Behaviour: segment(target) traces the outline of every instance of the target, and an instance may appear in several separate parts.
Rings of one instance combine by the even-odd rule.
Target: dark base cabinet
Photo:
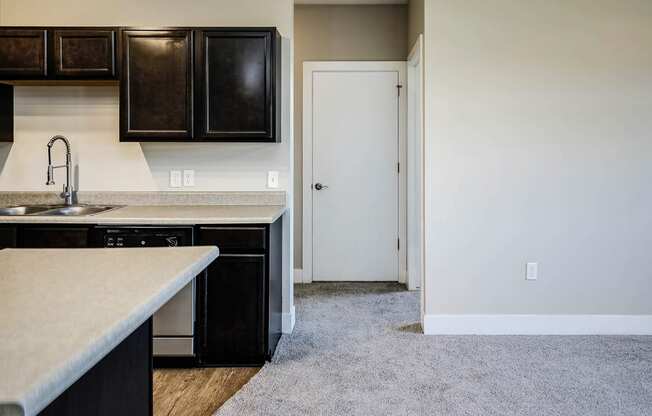
[[[145,416],[153,414],[152,331],[152,322],[150,318],[130,335],[112,351],[43,410],[38,416],[58,416],[87,415],[104,416],[127,415],[140,415]]]
[[[17,245],[17,231],[16,227],[12,226],[0,226],[0,249],[11,248],[15,248]]]
[[[268,319],[266,323],[268,326],[266,337],[267,345],[267,359],[271,360],[274,354],[277,345],[282,335],[282,315],[283,311],[282,296],[282,290],[283,286],[282,279],[283,274],[282,267],[282,249],[283,245],[282,240],[282,220],[281,219],[270,225],[269,244],[269,264],[270,274],[268,282]]]
[[[201,298],[205,303],[205,324],[202,335],[203,339],[201,361],[205,363],[224,365],[250,365],[264,362],[265,354],[264,335],[265,323],[264,302],[265,292],[264,277],[266,273],[264,254],[223,254],[208,268],[208,278],[203,278],[202,287],[204,293]]]
[[[220,255],[196,281],[195,346],[196,358],[158,357],[154,364],[160,367],[209,367],[260,366],[273,357],[282,332],[282,218],[271,224],[196,226],[194,245],[216,245],[220,250]],[[80,248],[105,246],[93,231],[102,227],[80,225],[8,224],[0,226],[0,248]]]
[[[78,226],[25,226],[20,229],[17,240],[17,247],[22,248],[88,248],[89,234],[90,227]]]
[[[258,366],[271,359],[281,335],[282,311],[282,298],[281,242],[282,223],[280,219],[271,225],[221,226],[203,226],[198,229],[198,245],[217,245],[220,249],[220,256],[208,269],[206,276],[201,278],[198,285],[199,342],[200,346],[199,364],[203,366]]]

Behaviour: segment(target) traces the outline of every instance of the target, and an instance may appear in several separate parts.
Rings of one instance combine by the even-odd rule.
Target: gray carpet
[[[652,337],[481,337],[477,336],[457,337],[426,336],[415,333],[418,328],[418,294],[404,291],[401,286],[390,284],[315,284],[296,287],[297,324],[293,334],[282,338],[273,362],[267,365],[237,394],[218,411],[218,415],[569,415],[652,415]]]

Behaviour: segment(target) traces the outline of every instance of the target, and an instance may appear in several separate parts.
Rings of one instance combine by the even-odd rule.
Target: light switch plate
[[[537,280],[538,278],[538,263],[527,263],[526,270],[526,280]]]
[[[182,176],[181,171],[177,170],[171,170],[170,173],[170,187],[175,188],[181,187],[182,185]]]
[[[195,185],[195,171],[193,170],[184,170],[183,173],[183,186],[186,187],[194,187]]]
[[[279,186],[279,172],[277,171],[270,171],[268,172],[267,183],[267,187],[270,188],[278,188]]]

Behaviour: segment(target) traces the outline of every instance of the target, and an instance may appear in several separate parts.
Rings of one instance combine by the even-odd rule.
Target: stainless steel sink
[[[37,205],[27,206],[21,206],[0,208],[0,216],[86,216],[100,214],[118,208],[118,206],[105,206],[83,205],[66,206],[62,205]]]
[[[21,216],[32,215],[52,209],[59,208],[59,206],[21,206],[0,208],[0,216]]]
[[[94,215],[106,212],[118,208],[117,206],[91,206],[79,205],[77,206],[65,206],[38,212],[32,215],[41,216],[85,216]]]

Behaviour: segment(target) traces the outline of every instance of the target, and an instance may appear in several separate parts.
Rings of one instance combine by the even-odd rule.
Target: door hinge
[[[397,250],[400,251],[400,239],[401,238],[397,239]]]
[[[397,173],[401,174],[400,173],[400,163],[401,162],[397,163]]]
[[[396,86],[397,88],[399,98],[401,94],[401,88],[402,90],[403,86],[399,84]]]

